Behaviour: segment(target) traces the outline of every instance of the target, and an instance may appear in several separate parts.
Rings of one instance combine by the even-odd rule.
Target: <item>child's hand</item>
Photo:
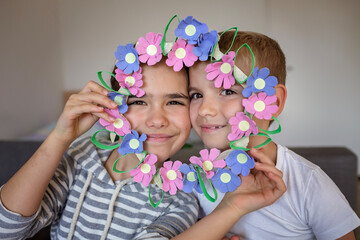
[[[240,217],[248,213],[272,204],[286,191],[286,187],[282,177],[283,175],[281,171],[277,169],[271,159],[262,152],[255,149],[251,149],[250,154],[256,160],[255,169],[253,169],[247,177],[241,176],[242,184],[233,192],[229,192],[225,194],[224,198],[217,208],[227,207],[231,207],[235,209],[234,213],[240,214]]]
[[[95,82],[91,81],[86,84],[86,85],[79,93],[71,95],[66,103],[63,111],[59,118],[56,126],[53,132],[58,139],[63,143],[69,144],[78,137],[90,129],[99,118],[102,118],[109,122],[116,121],[109,114],[104,111],[104,108],[115,109],[118,105],[107,97],[108,91],[104,88]]]

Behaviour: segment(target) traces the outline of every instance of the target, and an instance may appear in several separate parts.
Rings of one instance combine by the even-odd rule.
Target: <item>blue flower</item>
[[[198,46],[194,47],[193,49],[193,53],[197,56],[198,56],[200,61],[205,61],[208,59],[209,53],[210,55],[212,51],[214,46],[216,43],[218,36],[217,32],[214,29],[213,31],[205,33],[199,37]]]
[[[200,186],[197,175],[197,173],[193,166],[191,164],[190,167],[186,164],[182,164],[180,167],[180,171],[184,174],[183,181],[183,191],[187,193],[191,193],[193,188],[195,187],[195,190],[200,193],[203,193]]]
[[[263,68],[259,71],[259,67],[256,67],[253,72],[252,76],[248,77],[247,83],[248,87],[244,89],[242,93],[244,97],[248,97],[253,93],[260,92],[264,92],[269,96],[275,95],[275,91],[274,87],[278,84],[277,78],[274,76],[269,76],[270,72],[268,68]]]
[[[184,39],[188,41],[189,44],[193,45],[197,44],[200,34],[203,34],[209,31],[207,25],[198,21],[194,18],[192,16],[188,16],[188,17],[181,21],[178,26],[175,30],[175,35]]]
[[[118,109],[121,114],[127,113],[128,107],[126,100],[126,96],[123,95],[115,92],[110,92],[108,95],[109,98],[113,101],[118,104]]]
[[[214,187],[223,193],[230,192],[234,191],[241,183],[241,179],[235,174],[228,169],[218,169],[213,178],[212,179]]]
[[[126,45],[122,45],[118,46],[117,50],[115,53],[115,57],[117,58],[118,62],[116,62],[116,66],[127,74],[138,71],[140,65],[139,64],[138,56],[137,52],[133,46],[134,45],[130,43]]]
[[[143,150],[143,143],[146,139],[147,138],[145,134],[142,134],[139,138],[139,135],[137,131],[133,130],[131,131],[133,132],[125,135],[119,148],[118,151],[120,155],[123,155],[131,153],[141,153]]]
[[[240,149],[231,152],[225,160],[228,167],[229,166],[230,167],[232,172],[237,175],[242,174],[243,176],[247,176],[252,168],[254,168],[255,164],[255,162],[253,158],[249,156],[246,152]]]

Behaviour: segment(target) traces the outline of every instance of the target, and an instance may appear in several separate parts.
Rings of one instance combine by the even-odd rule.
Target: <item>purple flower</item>
[[[204,61],[208,60],[209,54],[211,54],[212,51],[214,46],[216,43],[218,36],[217,32],[214,29],[213,31],[205,33],[199,37],[198,46],[194,47],[193,49],[193,53],[197,56],[198,56],[200,61]]]
[[[230,192],[234,191],[241,183],[241,181],[240,177],[235,174],[228,169],[218,169],[213,178],[212,179],[213,184],[216,189],[223,193]]]
[[[175,30],[175,35],[184,39],[190,44],[193,45],[197,44],[200,34],[204,34],[204,33],[208,32],[208,28],[206,24],[200,22],[191,16],[187,16],[184,21],[183,19],[179,24],[178,26]]]
[[[229,166],[230,167],[232,172],[237,175],[240,174],[244,176],[247,176],[252,168],[254,168],[255,164],[255,160],[244,151],[240,149],[237,150],[233,150],[228,156],[225,160],[228,167]]]
[[[244,97],[248,97],[253,93],[261,92],[265,92],[268,96],[271,96],[275,94],[275,90],[274,88],[278,83],[277,78],[274,76],[269,76],[270,72],[268,68],[264,68],[260,69],[260,72],[258,67],[257,66],[254,70],[252,75],[248,78],[247,83],[248,87],[244,89],[242,93]]]
[[[145,134],[143,134],[139,137],[138,131],[132,130],[132,132],[128,134],[125,135],[118,150],[119,154],[122,155],[123,155],[131,153],[141,153],[143,150],[143,143],[146,139],[147,138]]]
[[[127,113],[128,107],[126,100],[126,96],[123,95],[115,92],[110,92],[108,95],[111,100],[118,104],[118,109],[121,114]]]
[[[183,191],[187,193],[191,193],[193,188],[195,187],[196,191],[200,193],[202,193],[202,191],[199,182],[196,170],[194,169],[193,165],[182,164],[180,168],[180,171],[184,174],[183,181]]]
[[[134,49],[133,44],[130,43],[126,45],[122,45],[118,46],[117,50],[115,53],[115,57],[117,58],[118,62],[116,62],[116,66],[127,74],[138,71],[139,67],[138,52]]]

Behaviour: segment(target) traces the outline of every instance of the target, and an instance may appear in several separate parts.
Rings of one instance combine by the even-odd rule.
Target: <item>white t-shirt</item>
[[[310,239],[336,239],[348,233],[360,225],[360,220],[334,182],[316,165],[312,163],[283,146],[277,144],[277,162],[276,167],[283,172],[283,179],[287,187],[287,192],[273,204],[269,206],[248,214],[243,217],[236,223],[228,234],[228,236],[236,235],[240,236],[242,240],[249,239],[299,239],[303,240]],[[211,213],[222,199],[224,194],[218,191],[218,197],[217,202],[213,203],[206,199],[203,194],[197,194],[204,216]]]

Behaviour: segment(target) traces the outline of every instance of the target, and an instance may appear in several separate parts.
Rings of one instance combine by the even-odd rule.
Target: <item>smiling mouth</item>
[[[225,125],[213,125],[211,126],[201,126],[201,128],[202,132],[209,133],[214,132],[221,129],[225,127]]]
[[[146,140],[147,142],[162,143],[166,142],[173,137],[171,135],[161,134],[148,134],[147,136],[147,140]]]

